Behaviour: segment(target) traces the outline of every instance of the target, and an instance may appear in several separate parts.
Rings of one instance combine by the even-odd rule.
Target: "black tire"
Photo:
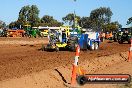
[[[47,51],[47,49],[48,48],[44,47],[44,51]]]
[[[98,50],[99,49],[99,45],[98,42],[95,42],[94,45],[94,50]]]
[[[121,44],[123,43],[122,38],[121,36],[118,36],[118,43]]]
[[[68,43],[78,43],[78,39],[75,35],[75,37],[70,37],[70,40],[69,38]]]
[[[75,45],[72,45],[71,47],[71,51],[75,52],[76,50],[76,49]]]
[[[123,44],[123,41],[122,40],[118,40],[118,41],[119,44]]]
[[[43,44],[42,45],[42,49],[41,47],[42,51],[45,51],[45,48]]]
[[[131,40],[130,41],[129,39],[128,44],[131,44]]]
[[[80,85],[84,85],[87,81],[87,79],[83,76],[78,76],[77,79],[77,83]]]
[[[95,49],[94,41],[93,43],[92,41],[92,46],[90,46],[90,49],[91,51]]]
[[[117,39],[114,39],[114,42],[117,42]]]

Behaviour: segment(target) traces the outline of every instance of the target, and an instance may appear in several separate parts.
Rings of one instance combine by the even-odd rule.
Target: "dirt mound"
[[[1,88],[11,88],[9,87],[16,88],[64,88],[66,87],[62,84],[65,83],[70,83],[71,75],[71,69],[72,65],[68,66],[67,68],[67,66],[63,66],[55,67],[49,70],[44,70],[40,72],[36,73],[31,73],[33,74],[26,75],[18,79],[19,78],[10,79],[3,81],[0,82],[0,84]],[[97,71],[109,68],[112,66],[117,65],[123,63],[123,62],[128,63],[126,60],[127,60],[127,52],[123,52],[121,53],[108,56],[101,57],[89,60],[88,62],[87,60],[78,64],[84,68],[87,72],[89,74],[97,73]],[[97,88],[103,88],[103,87],[108,88],[114,88],[115,85],[100,85],[97,87],[97,84],[96,86]],[[91,84],[89,85],[85,85],[80,88],[84,88],[88,87],[91,88],[95,88],[95,85],[94,87],[92,87],[93,85]],[[107,71],[110,73],[112,73],[112,71]],[[119,71],[115,72],[118,73],[118,72]],[[123,73],[123,70],[122,71]]]

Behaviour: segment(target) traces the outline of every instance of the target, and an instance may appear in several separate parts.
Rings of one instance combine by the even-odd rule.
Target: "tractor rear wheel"
[[[131,44],[131,38],[128,39],[128,44]]]
[[[76,48],[74,44],[72,47],[71,45],[71,51],[75,52],[76,50]]]
[[[90,45],[90,50],[94,50],[95,48],[94,42],[93,41],[91,47]]]
[[[122,40],[118,40],[118,43],[121,44],[124,42]]]
[[[128,44],[131,44],[131,41],[128,41]]]

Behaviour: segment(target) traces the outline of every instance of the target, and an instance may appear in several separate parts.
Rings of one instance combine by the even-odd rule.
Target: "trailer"
[[[88,44],[86,45],[88,45],[88,49],[92,50],[96,50],[99,49],[99,46],[101,42],[99,35],[99,33],[97,32],[86,32],[87,35],[88,33],[88,39],[87,40]]]
[[[99,37],[99,33],[97,32],[87,32],[84,34],[72,34],[68,40],[67,45],[68,49],[72,51],[76,51],[75,50],[77,46],[78,45],[79,45],[81,50],[95,50],[99,49],[100,42],[101,42]]]
[[[23,29],[15,30],[10,29],[8,30],[7,31],[7,37],[24,37],[24,35],[25,31]]]

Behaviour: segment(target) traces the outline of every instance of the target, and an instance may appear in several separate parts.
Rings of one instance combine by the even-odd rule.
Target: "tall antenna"
[[[75,23],[76,16],[75,9],[74,7],[74,14],[73,12],[74,16],[73,28],[75,29],[76,23],[75,25],[76,21]],[[77,0],[74,0],[75,3]]]

